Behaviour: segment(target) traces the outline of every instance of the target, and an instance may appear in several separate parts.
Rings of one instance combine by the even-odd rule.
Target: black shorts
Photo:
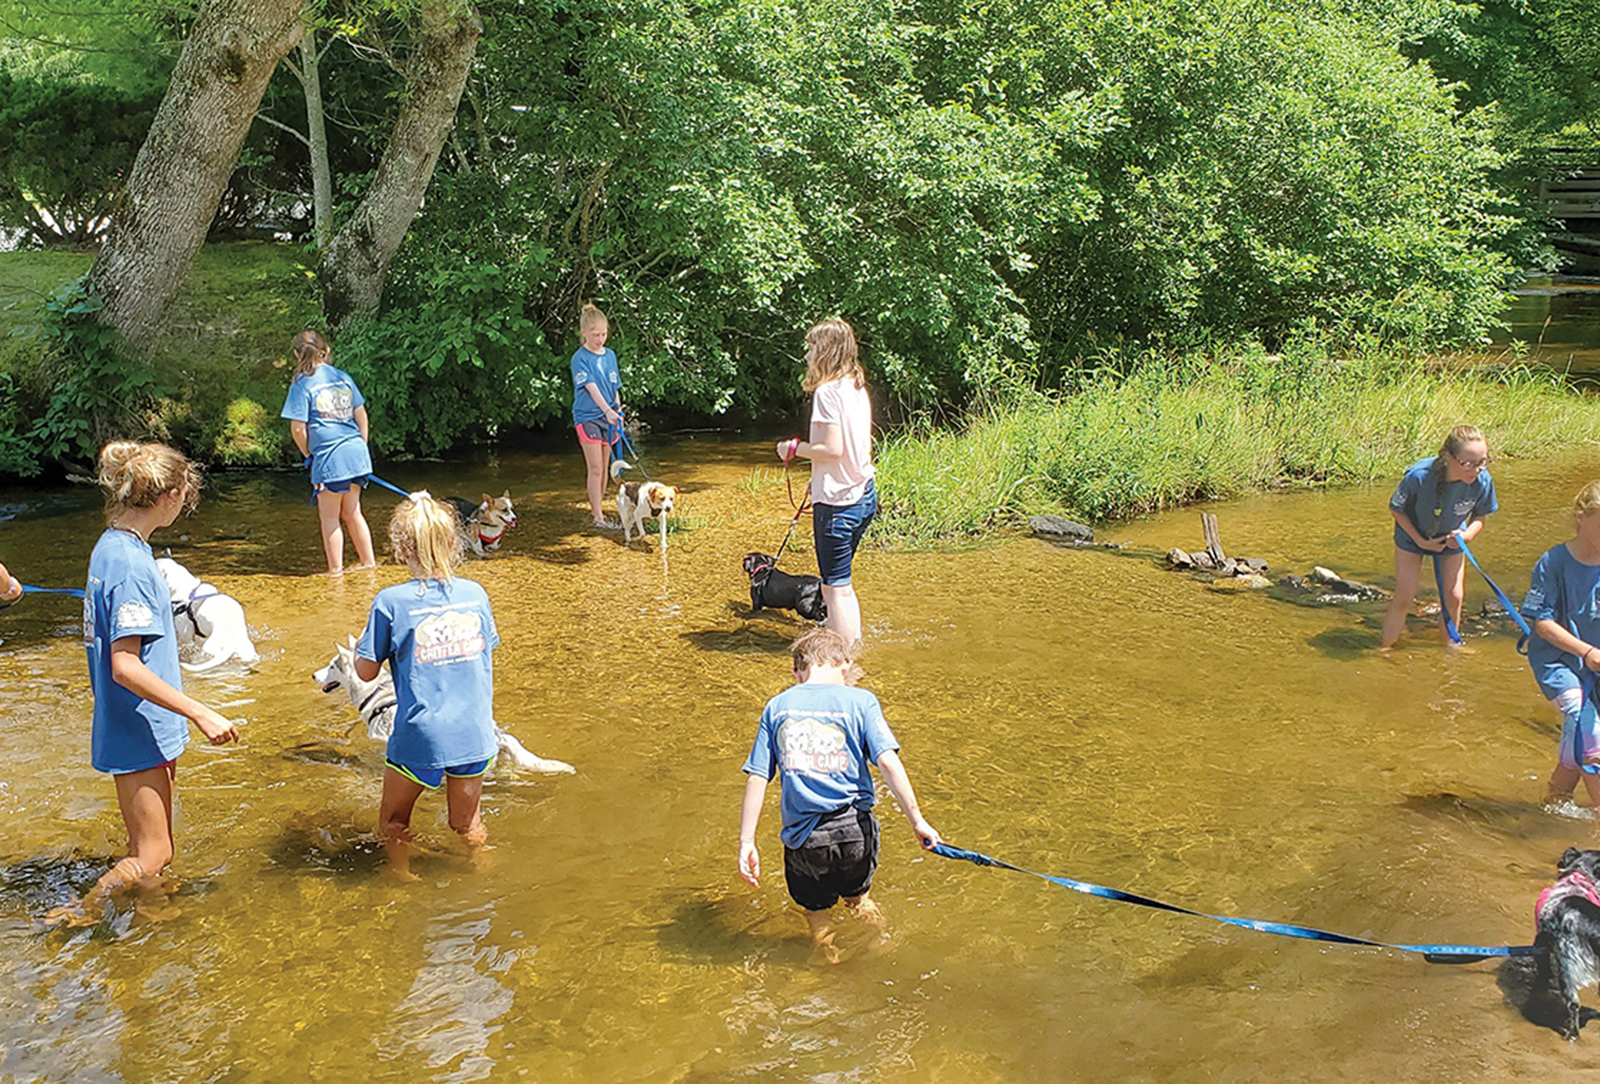
[[[879,845],[879,825],[871,811],[847,807],[822,818],[799,849],[785,848],[785,873],[788,890],[795,902],[808,911],[830,910],[841,897],[856,898],[865,895],[871,887],[877,861]]]

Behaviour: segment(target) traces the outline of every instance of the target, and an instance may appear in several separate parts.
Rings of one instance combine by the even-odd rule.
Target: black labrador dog
[[[743,559],[743,568],[749,577],[752,609],[758,611],[764,608],[791,609],[807,620],[821,622],[826,620],[827,610],[822,596],[821,581],[819,576],[798,576],[787,573],[775,567],[773,557],[757,552],[750,552]]]
[[[1560,1031],[1570,1041],[1577,1041],[1582,1020],[1578,991],[1600,984],[1600,850],[1583,850],[1569,847],[1558,862],[1559,881],[1541,894],[1536,904],[1537,935],[1534,944],[1546,950],[1537,957],[1536,991],[1551,991],[1554,977],[1566,1012]]]

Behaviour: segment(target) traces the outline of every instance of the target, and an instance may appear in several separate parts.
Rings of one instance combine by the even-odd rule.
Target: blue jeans
[[[848,586],[851,582],[852,560],[861,540],[879,508],[874,484],[870,479],[863,497],[853,504],[845,506],[815,504],[813,516],[814,545],[821,579],[825,586]]]

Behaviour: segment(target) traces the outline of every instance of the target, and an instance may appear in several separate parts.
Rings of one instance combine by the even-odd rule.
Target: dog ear
[[[503,491],[502,498],[508,501],[512,500],[511,499],[511,495],[508,488]]]
[[[482,494],[482,498],[481,505],[487,506],[491,504],[494,499],[486,492]]]
[[[1565,873],[1576,867],[1582,857],[1582,853],[1577,847],[1568,847],[1558,862],[1558,872]]]

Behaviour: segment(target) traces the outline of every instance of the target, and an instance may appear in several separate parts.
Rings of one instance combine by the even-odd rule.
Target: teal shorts
[[[385,765],[428,790],[435,791],[443,786],[446,778],[474,778],[484,775],[496,759],[492,757],[487,760],[445,768],[411,768],[387,759]]]

